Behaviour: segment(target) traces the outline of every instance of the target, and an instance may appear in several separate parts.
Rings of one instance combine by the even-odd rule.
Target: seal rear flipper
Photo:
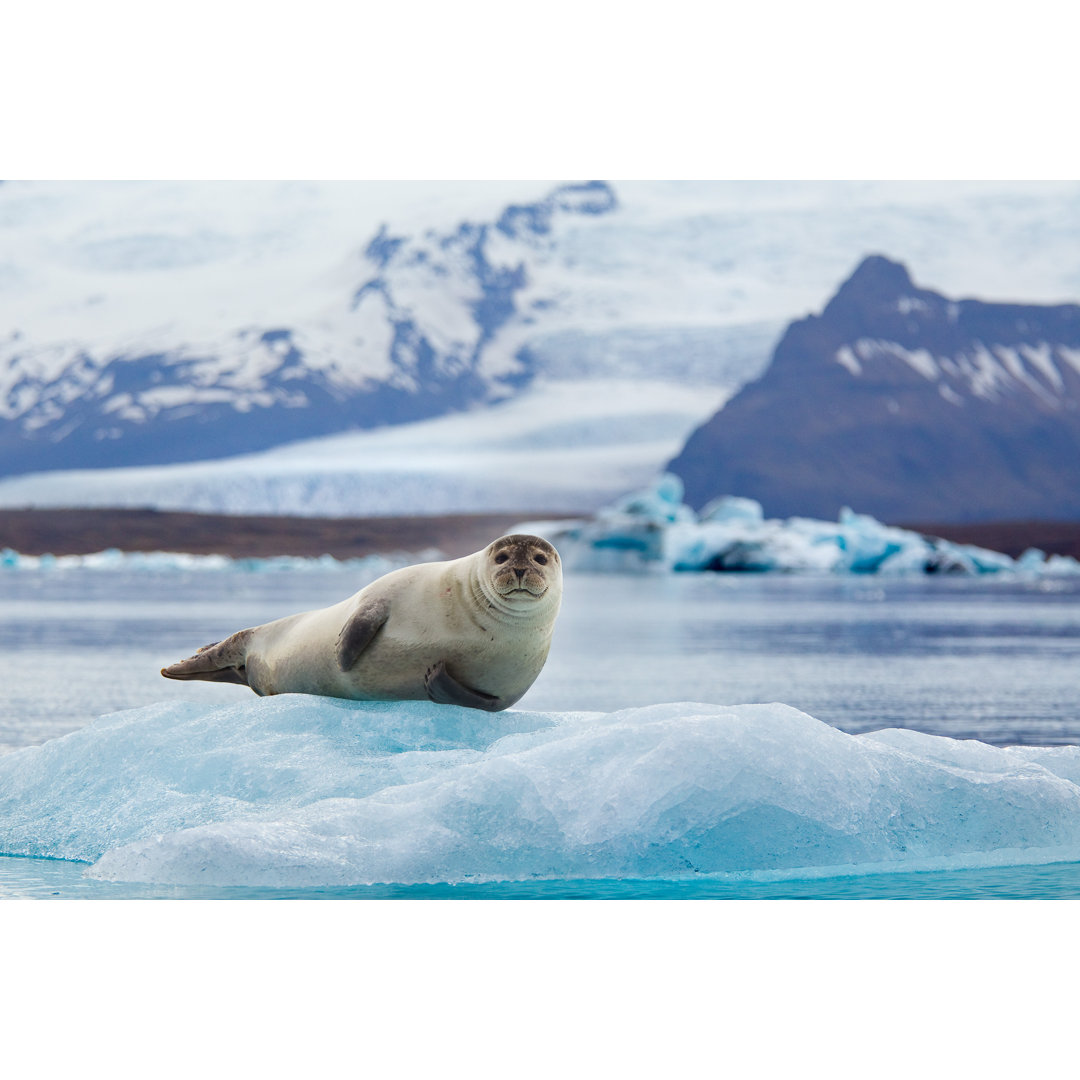
[[[161,674],[170,679],[227,682],[249,686],[246,671],[246,650],[250,630],[243,630],[223,640],[201,648],[194,656],[161,669]]]
[[[390,603],[384,598],[369,598],[361,602],[354,613],[348,618],[340,631],[336,645],[338,663],[341,671],[349,671],[389,617]]]
[[[430,700],[436,703],[457,705],[494,712],[507,708],[512,703],[466,686],[456,680],[447,671],[444,662],[440,661],[428,669],[425,675],[425,686]]]

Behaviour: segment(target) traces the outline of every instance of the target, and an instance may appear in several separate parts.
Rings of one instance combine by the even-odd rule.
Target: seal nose
[[[522,581],[527,571],[527,568],[521,568],[515,567],[514,571],[517,576],[519,582]]]

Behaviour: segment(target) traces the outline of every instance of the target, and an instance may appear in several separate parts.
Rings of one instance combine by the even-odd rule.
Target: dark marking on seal
[[[425,676],[425,685],[430,700],[436,703],[457,705],[494,712],[507,707],[509,703],[504,703],[498,698],[463,685],[451,676],[447,670],[444,662],[440,661],[428,669]]]
[[[342,627],[336,645],[338,664],[342,671],[350,670],[384,624],[389,616],[390,604],[386,598],[372,598],[363,601]]]

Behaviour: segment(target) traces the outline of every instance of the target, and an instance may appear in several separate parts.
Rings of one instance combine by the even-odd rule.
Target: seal
[[[546,661],[562,594],[562,566],[555,547],[536,535],[516,534],[497,538],[483,550],[456,560],[413,565],[389,573],[340,603],[239,631],[160,671],[165,678],[230,682],[249,686],[258,694],[307,693],[359,700],[426,700],[498,712],[516,703],[532,685]]]

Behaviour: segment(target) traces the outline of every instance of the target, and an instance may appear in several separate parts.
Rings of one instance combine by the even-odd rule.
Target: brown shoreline
[[[201,554],[217,553],[236,557],[269,557],[277,555],[356,557],[377,553],[415,552],[434,547],[453,558],[477,550],[523,521],[581,516],[565,512],[524,510],[520,513],[443,515],[402,517],[334,518],[223,515],[132,509],[0,509],[0,548],[9,547],[24,554],[82,554],[113,548],[131,551],[180,551]],[[1031,547],[1080,558],[1080,522],[1018,521],[971,524],[920,523],[901,526],[924,534],[1004,552],[1014,557]]]
[[[326,554],[342,559],[380,553],[417,552],[434,547],[453,558],[478,550],[522,521],[570,517],[567,513],[536,512],[444,515],[417,517],[331,518],[226,515],[132,509],[0,509],[0,548],[8,547],[26,555],[55,554],[83,554],[114,548],[129,551],[178,551],[199,554],[221,554],[234,557],[319,556]]]

